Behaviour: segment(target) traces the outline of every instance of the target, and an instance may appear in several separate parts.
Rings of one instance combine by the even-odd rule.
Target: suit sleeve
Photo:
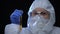
[[[19,30],[19,25],[13,24],[9,24],[5,26],[5,34],[18,34]]]

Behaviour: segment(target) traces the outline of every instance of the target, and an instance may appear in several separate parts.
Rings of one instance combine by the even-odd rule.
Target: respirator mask
[[[45,19],[42,15],[38,16],[40,15],[34,15],[36,16],[32,16],[28,18],[28,26],[31,31],[35,32],[39,30],[42,30],[44,26],[48,23],[49,19]]]

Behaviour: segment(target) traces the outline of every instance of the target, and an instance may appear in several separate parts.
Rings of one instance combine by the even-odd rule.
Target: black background
[[[11,23],[10,18],[11,13],[16,9],[23,10],[24,11],[23,18],[23,27],[27,27],[27,20],[28,16],[27,13],[29,8],[31,4],[34,0],[0,0],[0,31],[1,33],[0,34],[4,34],[4,29],[6,25]],[[59,14],[60,10],[59,8],[60,8],[59,4],[60,4],[58,0],[50,0],[50,1],[54,7],[55,8],[56,18],[56,23],[53,25],[56,26],[60,27],[60,12]]]

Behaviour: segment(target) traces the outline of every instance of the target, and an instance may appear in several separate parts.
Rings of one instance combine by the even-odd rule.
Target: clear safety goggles
[[[34,12],[30,12],[30,16],[33,16],[40,15],[38,16],[43,15],[41,16],[49,15],[49,12],[44,11],[46,12],[36,12],[32,11]]]

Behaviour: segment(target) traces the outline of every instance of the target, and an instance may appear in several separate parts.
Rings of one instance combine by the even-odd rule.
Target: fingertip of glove
[[[19,14],[23,14],[23,10],[14,9],[16,10],[13,11]]]

